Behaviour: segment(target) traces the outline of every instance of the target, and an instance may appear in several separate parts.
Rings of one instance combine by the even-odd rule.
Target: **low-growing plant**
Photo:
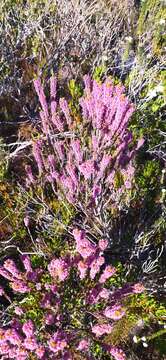
[[[43,88],[39,79],[34,81],[35,87],[40,101],[41,109],[40,113],[41,125],[39,132],[39,139],[33,141],[33,157],[38,169],[38,174],[33,171],[30,165],[27,166],[27,180],[26,185],[34,187],[38,184],[50,184],[53,192],[60,202],[65,199],[90,222],[99,229],[104,229],[108,210],[114,207],[121,208],[130,202],[130,190],[132,186],[135,171],[133,160],[137,151],[142,145],[144,141],[142,138],[137,142],[133,140],[132,133],[127,130],[128,122],[134,110],[133,106],[124,95],[124,88],[119,85],[114,86],[109,78],[102,84],[92,79],[88,76],[84,76],[85,88],[83,95],[79,100],[81,117],[79,122],[75,121],[67,101],[63,98],[57,99],[56,80],[53,76],[50,81],[50,91],[51,103],[47,103]]]
[[[140,283],[132,284],[126,284],[119,288],[109,284],[109,279],[115,275],[117,269],[105,262],[105,252],[109,242],[101,238],[98,244],[94,243],[89,236],[82,230],[75,228],[69,242],[68,250],[64,251],[57,258],[56,253],[48,263],[46,261],[34,268],[28,256],[22,256],[22,264],[19,268],[12,259],[7,259],[0,268],[0,275],[9,281],[10,291],[6,287],[1,287],[0,295],[12,301],[7,312],[3,310],[3,324],[0,329],[0,355],[6,359],[68,359],[80,358],[81,353],[84,359],[93,359],[93,352],[97,344],[104,353],[110,354],[115,360],[122,360],[126,358],[122,349],[111,344],[109,337],[116,327],[117,322],[124,317],[128,316],[124,301],[134,294],[141,294],[145,289]],[[20,270],[23,264],[24,270]]]

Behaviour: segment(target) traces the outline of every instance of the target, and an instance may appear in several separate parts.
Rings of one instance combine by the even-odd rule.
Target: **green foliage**
[[[151,296],[145,293],[144,293],[140,295],[132,295],[125,303],[128,307],[128,316],[132,318],[138,319],[140,316],[146,324],[150,324],[152,320],[153,321],[160,322],[164,321],[164,320],[166,313],[166,309],[164,303],[162,303],[158,301],[153,297],[155,296]]]
[[[140,164],[139,163],[139,168],[136,179],[136,183],[137,183],[141,192],[145,194],[154,190],[159,190],[159,186],[161,177],[161,166],[159,161],[148,160],[147,159],[143,165],[142,160]]]
[[[95,67],[93,74],[93,79],[97,81],[98,82],[100,82],[101,81],[104,74],[106,70],[106,66],[102,65],[100,66]]]
[[[166,22],[166,10],[164,5],[164,1],[158,0],[144,0],[141,4],[141,9],[139,18],[138,23],[138,35],[141,36],[151,31],[151,38],[153,50],[155,55],[160,56],[162,52],[164,49],[163,47],[165,39],[164,30],[164,19]],[[163,23],[160,21],[163,20]]]

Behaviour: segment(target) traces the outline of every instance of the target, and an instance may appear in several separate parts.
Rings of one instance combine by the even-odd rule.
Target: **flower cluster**
[[[132,145],[133,138],[132,133],[127,130],[129,120],[134,110],[133,104],[131,104],[125,95],[123,86],[118,85],[114,86],[111,80],[108,77],[103,84],[97,82],[86,75],[84,78],[85,87],[83,96],[80,100],[80,108],[82,120],[78,125],[75,121],[70,108],[66,100],[62,98],[57,101],[57,82],[55,77],[51,77],[50,82],[50,87],[51,103],[49,107],[40,79],[34,81],[35,88],[38,95],[41,107],[40,115],[42,127],[41,139],[34,142],[33,147],[33,153],[39,172],[39,176],[44,175],[46,180],[50,183],[57,192],[63,193],[70,203],[80,205],[91,207],[92,210],[98,199],[105,201],[103,190],[107,198],[114,200],[117,197],[113,195],[116,189],[122,195],[131,187],[134,174],[133,159],[137,150],[142,146],[144,140],[141,138],[135,146]],[[27,178],[27,184],[34,184],[34,178],[28,165]],[[117,187],[116,180],[117,173],[121,175],[121,181]]]
[[[119,320],[124,316],[127,316],[125,308],[122,303],[125,297],[133,294],[142,292],[144,289],[141,284],[127,285],[121,289],[116,290],[110,287],[108,282],[110,277],[114,276],[116,269],[111,266],[106,264],[105,257],[105,251],[107,247],[107,240],[101,239],[97,245],[89,238],[88,234],[77,228],[73,229],[73,247],[61,256],[51,259],[47,266],[47,269],[42,271],[40,268],[33,269],[29,256],[22,256],[24,271],[20,271],[13,260],[9,259],[4,262],[0,269],[0,275],[8,279],[13,290],[16,300],[19,292],[19,300],[14,302],[14,305],[11,323],[0,328],[0,354],[3,359],[12,359],[27,360],[31,354],[36,359],[59,359],[72,359],[74,354],[83,354],[85,358],[89,359],[91,355],[91,348],[94,343],[99,344],[105,350],[118,360],[124,360],[125,356],[122,350],[108,344],[105,336],[111,333]],[[29,297],[37,300],[37,312],[41,315],[37,319],[37,323],[32,319],[27,307],[26,308]],[[5,290],[2,288],[0,296],[4,296]],[[96,305],[100,305],[100,310],[96,309]],[[87,321],[89,315],[91,315],[90,321]],[[20,295],[22,299],[20,302]]]

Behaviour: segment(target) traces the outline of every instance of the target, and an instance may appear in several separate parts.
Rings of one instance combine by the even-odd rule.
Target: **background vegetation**
[[[31,145],[41,137],[40,104],[32,81],[40,76],[44,86],[46,97],[50,105],[49,80],[52,74],[56,74],[58,81],[57,98],[65,97],[68,101],[72,117],[77,125],[83,120],[79,104],[84,91],[83,76],[88,73],[99,83],[109,77],[115,85],[124,85],[126,94],[136,108],[127,127],[133,134],[133,143],[142,137],[146,140],[137,153],[134,162],[135,172],[133,184],[123,205],[119,203],[117,207],[110,207],[107,230],[109,245],[106,255],[107,261],[117,268],[117,274],[106,287],[120,288],[127,282],[142,282],[146,290],[140,295],[134,295],[126,300],[127,315],[118,321],[109,341],[115,346],[121,346],[127,355],[127,359],[164,359],[166,352],[164,343],[165,329],[165,307],[164,303],[165,281],[165,217],[166,213],[165,202],[166,198],[165,179],[165,145],[166,139],[165,114],[166,90],[166,43],[165,39],[166,17],[166,5],[164,0],[124,0],[123,3],[115,0],[47,0],[2,0],[0,6],[0,205],[0,255],[1,263],[10,257],[20,264],[19,257],[22,253],[30,253],[33,266],[45,269],[51,258],[69,250],[68,236],[73,226],[82,222],[80,211],[65,200],[61,201],[56,197],[53,189],[40,178],[36,184],[30,187],[25,186],[27,175],[25,170],[27,165],[32,164],[34,177],[37,173],[37,166],[34,162]],[[7,323],[14,311],[7,298],[3,295],[1,305],[1,326]],[[37,322],[41,314],[34,306],[37,299],[26,297],[28,309],[35,308],[31,318]],[[92,352],[94,359],[111,359],[97,343]],[[12,296],[12,301],[19,301],[7,285],[6,294]],[[85,218],[82,226],[87,230],[89,225]],[[117,177],[117,187],[122,178]],[[5,280],[1,276],[2,287]]]

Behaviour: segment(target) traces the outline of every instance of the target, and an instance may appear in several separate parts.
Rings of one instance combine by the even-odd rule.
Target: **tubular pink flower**
[[[63,259],[53,259],[48,266],[48,270],[53,278],[57,278],[61,281],[63,281],[67,278],[69,274],[69,270],[68,265]]]
[[[11,273],[14,277],[18,279],[22,279],[22,275],[17,268],[14,261],[11,259],[7,259],[4,263],[3,265],[5,269],[6,270]]]
[[[43,358],[45,354],[45,350],[44,346],[38,346],[35,352],[38,358],[38,359],[42,359]]]
[[[35,328],[34,325],[35,324],[31,321],[33,320],[28,320],[23,324],[22,329],[23,333],[28,337],[30,337],[34,335]]]
[[[108,289],[104,288],[100,291],[100,292],[98,296],[100,296],[98,297],[106,300],[108,300],[110,296],[110,291]]]
[[[41,148],[42,142],[39,140],[37,140],[33,145],[33,154],[37,164],[39,172],[40,175],[44,169],[44,163],[43,161]]]
[[[114,320],[118,320],[122,318],[125,314],[125,310],[119,305],[114,305],[116,306],[110,307],[112,308],[108,307],[104,310],[104,315],[108,318]]]
[[[19,345],[17,346],[21,345],[22,339],[22,338],[18,332],[14,329],[11,328],[11,329],[6,330],[5,333],[5,339],[9,341],[12,345]]]
[[[56,98],[57,84],[57,78],[55,76],[51,76],[50,81],[50,94],[52,99],[55,99]]]
[[[29,350],[34,351],[37,347],[38,345],[36,340],[35,337],[27,337],[24,341],[24,345],[27,350]]]
[[[83,175],[85,179],[86,180],[87,180],[93,175],[95,171],[94,162],[93,160],[88,160],[84,162],[80,165],[79,166],[79,170]]]
[[[8,354],[10,350],[10,346],[6,343],[1,343],[0,346],[0,353],[1,355]]]
[[[67,346],[67,342],[65,338],[65,337],[62,336],[60,332],[56,332],[48,342],[49,349],[54,353],[56,353],[60,351],[63,351]]]
[[[89,340],[84,339],[80,341],[77,347],[77,350],[82,351],[88,351],[89,349],[90,344]]]
[[[123,351],[120,349],[116,347],[111,347],[110,350],[111,355],[116,359],[114,360],[125,360],[126,358],[126,357]]]
[[[45,135],[48,135],[49,133],[49,125],[48,118],[45,112],[44,111],[40,111],[41,125],[42,123],[43,133],[44,131]]]
[[[55,156],[51,154],[47,156],[49,157],[47,158],[49,166],[52,172],[53,170],[54,172],[56,165]]]
[[[34,184],[35,183],[35,179],[33,175],[31,166],[29,165],[28,164],[25,168],[28,179],[28,181],[30,184]]]
[[[90,266],[90,278],[93,280],[98,272],[100,271],[100,267],[104,264],[105,260],[103,256],[100,256],[92,262]]]
[[[73,182],[76,187],[78,186],[78,181],[76,173],[76,169],[75,166],[71,165],[73,164],[67,163],[66,166],[66,170],[67,172],[70,176]]]
[[[25,269],[27,272],[32,272],[33,271],[30,259],[31,258],[27,255],[22,255],[21,258],[22,261]]]
[[[55,321],[55,315],[51,313],[46,313],[45,318],[45,323],[48,325],[52,325]]]
[[[69,127],[69,129],[72,123],[72,119],[70,114],[70,110],[67,102],[64,98],[60,98],[59,103],[60,107],[63,112],[63,113],[65,116],[65,117],[67,124]]]
[[[78,164],[82,163],[83,159],[83,151],[81,149],[80,140],[76,139],[78,140],[72,140],[70,144],[71,147],[73,151],[77,164]]]
[[[14,310],[15,314],[19,316],[23,315],[24,313],[24,312],[22,308],[18,306],[16,306]]]
[[[92,332],[97,336],[95,337],[99,337],[105,334],[110,334],[112,331],[113,327],[109,324],[103,324],[99,325],[96,325],[92,326]]]
[[[16,352],[17,356],[17,360],[20,356],[20,359],[24,357],[26,358],[24,359],[27,359],[28,353],[26,349],[22,346],[18,348],[17,348]]]
[[[86,95],[89,95],[90,91],[91,93],[92,82],[91,77],[88,75],[84,75],[84,77],[83,78],[85,87]]]
[[[81,256],[85,259],[86,259],[90,256],[94,254],[96,250],[96,246],[92,244],[89,240],[86,239],[84,231],[78,229],[74,229],[73,231],[73,235],[75,239],[76,243],[76,249]]]
[[[102,250],[103,251],[107,249],[108,245],[108,240],[106,239],[102,239],[100,240],[99,241],[99,245],[98,243],[100,250]]]
[[[112,276],[116,273],[116,269],[110,265],[106,266],[106,267],[99,279],[99,282],[102,283],[103,283]]]
[[[18,292],[23,294],[29,292],[30,292],[30,288],[27,286],[25,282],[17,280],[14,281],[10,283],[10,284],[12,288],[15,292]]]
[[[112,158],[110,155],[104,154],[99,166],[100,168],[100,169],[97,176],[96,181],[97,183],[104,175],[104,173],[106,169],[110,163]]]
[[[57,103],[54,101],[52,101],[51,104],[51,120],[54,125],[55,125],[59,132],[63,132],[64,130],[64,125],[61,118],[60,117],[57,112]]]
[[[139,294],[140,293],[144,292],[145,291],[145,287],[140,283],[137,283],[133,285],[132,290],[133,288],[133,293]]]
[[[78,269],[80,274],[80,278],[81,280],[85,278],[88,268],[88,267],[83,261],[79,261],[78,264]]]

